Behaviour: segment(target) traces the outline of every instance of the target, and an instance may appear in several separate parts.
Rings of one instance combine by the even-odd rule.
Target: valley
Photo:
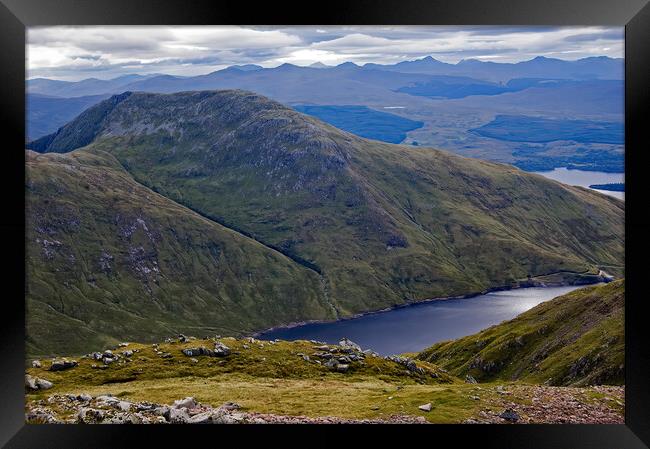
[[[366,140],[337,129],[256,94],[243,91],[207,91],[165,95],[138,93],[115,96],[89,109],[56,133],[28,144],[32,150],[47,154],[29,156],[27,189],[33,202],[28,209],[29,269],[35,279],[28,292],[30,352],[55,354],[70,350],[69,341],[48,339],[46,335],[97,327],[93,312],[79,304],[97,304],[97,310],[137,320],[145,303],[161,318],[146,324],[149,340],[170,333],[162,329],[217,328],[228,321],[229,335],[239,335],[293,322],[339,318],[437,297],[457,296],[517,285],[554,272],[559,283],[597,282],[601,266],[616,276],[623,276],[623,202],[581,188],[566,186],[509,166],[460,157],[443,151]],[[175,220],[192,220],[232,236],[242,248],[239,268],[208,262],[229,255],[220,243],[180,233]],[[78,347],[130,337],[128,323],[110,330],[115,320],[103,320],[106,334],[79,340]],[[42,318],[49,307],[61,313],[62,319],[50,325]],[[249,248],[258,248],[260,266],[249,266]],[[161,222],[156,210],[179,210]],[[267,312],[258,305],[262,297],[271,307]],[[194,284],[199,266],[206,277]],[[163,202],[145,213],[149,202]],[[96,217],[86,214],[97,207]],[[265,265],[270,259],[284,262]],[[265,287],[257,279],[269,279]]]
[[[484,346],[466,346],[478,337],[472,336],[439,344],[421,353],[384,357],[345,338],[335,343],[303,340],[294,341],[246,339],[219,336],[198,338],[182,335],[151,344],[124,342],[109,349],[90,353],[74,359],[30,360],[26,380],[26,417],[29,422],[126,423],[353,423],[622,423],[624,418],[624,391],[621,374],[603,378],[603,373],[619,373],[622,368],[622,281],[616,281],[607,285],[580,289],[537,306],[513,320],[484,330],[478,335],[499,336]],[[521,378],[504,371],[491,378],[473,377],[456,367],[474,360],[474,350],[480,351],[486,363],[497,344],[505,347],[506,340],[522,340],[513,350],[525,352],[551,346],[556,340],[558,326],[572,327],[571,345],[540,359],[545,371],[550,365],[561,372],[568,366],[573,379],[569,382],[541,382],[548,371],[540,372],[539,376]],[[556,320],[544,321],[550,312],[568,314],[578,323],[590,323],[588,328]],[[597,361],[599,369],[585,373],[585,354]],[[516,368],[522,363],[511,349],[508,353]],[[53,371],[52,365],[61,366],[67,360],[69,368]],[[537,332],[544,325],[549,332]]]

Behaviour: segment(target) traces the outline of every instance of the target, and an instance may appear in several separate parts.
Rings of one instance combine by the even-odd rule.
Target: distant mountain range
[[[32,140],[54,132],[88,107],[114,94],[130,91],[165,93],[219,89],[245,89],[261,94],[314,115],[342,129],[361,136],[390,142],[442,148],[462,155],[515,164],[526,170],[551,170],[556,167],[582,167],[588,170],[619,172],[623,170],[622,134],[603,143],[597,128],[621,129],[623,120],[623,60],[600,57],[569,61],[539,57],[525,62],[504,64],[469,60],[450,65],[429,57],[390,65],[368,64],[361,66],[348,62],[333,67],[317,63],[307,67],[285,64],[271,69],[252,64],[233,66],[204,75],[187,77],[164,75],[128,75],[109,80],[89,79],[75,82],[35,79],[27,80],[27,140]],[[578,140],[562,140],[566,133],[550,132],[542,143],[538,135],[521,133],[517,123],[547,123],[556,128],[566,119],[580,125],[574,132]],[[474,132],[498,116],[516,117],[499,134]],[[502,139],[507,135],[517,135],[520,140]],[[529,144],[535,144],[534,152],[529,151]]]
[[[462,157],[443,151],[364,139],[340,130],[262,96],[239,90],[158,94],[129,92],[111,97],[89,108],[56,132],[28,144],[29,151],[27,168],[28,344],[32,353],[48,354],[97,347],[99,343],[131,339],[151,340],[174,332],[242,334],[294,321],[337,318],[428,298],[461,295],[502,286],[518,285],[554,273],[560,281],[583,282],[597,281],[600,267],[622,276],[624,204],[620,201],[580,187],[571,187],[503,165]],[[289,66],[272,70],[305,70]]]
[[[236,65],[204,75],[185,77],[165,75],[127,75],[109,80],[88,79],[76,82],[61,81],[38,78],[26,81],[28,93],[69,97],[120,93],[124,91],[145,91],[168,92],[187,90],[200,90],[232,87],[216,83],[227,83],[238,75],[251,81],[258,80],[260,75],[272,78],[274,74],[298,73],[319,78],[325,76],[346,79],[354,79],[354,75],[363,72],[388,72],[393,73],[397,82],[420,80],[425,81],[426,77],[412,75],[437,75],[463,77],[484,81],[483,85],[490,83],[504,84],[516,78],[566,79],[579,80],[608,79],[622,80],[624,76],[623,60],[604,57],[594,57],[571,61],[548,58],[540,56],[528,61],[516,63],[504,63],[486,62],[473,59],[463,60],[455,64],[444,63],[429,56],[418,60],[401,62],[393,65],[367,64],[361,66],[348,62],[333,67],[318,63],[306,67],[298,66],[286,63],[274,68],[266,68],[256,65]],[[388,75],[384,73],[384,80],[389,79]]]

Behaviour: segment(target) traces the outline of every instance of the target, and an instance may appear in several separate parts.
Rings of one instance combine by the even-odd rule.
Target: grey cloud
[[[474,57],[487,60],[515,62],[540,55],[573,59],[601,55],[623,57],[623,28],[535,27],[507,26],[317,26],[175,27],[156,26],[150,27],[41,27],[28,29],[28,72],[30,76],[46,76],[64,79],[81,79],[89,73],[106,78],[129,73],[162,73],[192,75],[206,73],[229,65],[253,63],[271,67],[287,62],[307,64],[321,60],[331,66],[348,60],[360,64],[371,62],[385,64],[431,55],[448,63]]]

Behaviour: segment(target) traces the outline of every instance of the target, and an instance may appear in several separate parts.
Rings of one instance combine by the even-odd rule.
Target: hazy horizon
[[[624,27],[545,27],[537,26],[515,27],[479,26],[311,26],[289,27],[266,26],[248,27],[218,26],[81,26],[28,27],[26,57],[27,79],[42,78],[77,81],[89,78],[110,79],[129,74],[190,76],[203,75],[235,65],[255,64],[269,69],[287,63],[304,67],[319,62],[331,67],[350,61],[361,66],[369,63],[389,64],[431,57],[442,62],[454,64],[469,59],[502,63],[514,63],[530,60],[539,56],[570,61],[591,57],[623,58],[624,54]]]

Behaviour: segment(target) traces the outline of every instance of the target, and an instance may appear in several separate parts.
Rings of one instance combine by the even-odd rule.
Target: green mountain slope
[[[65,152],[84,146],[84,152],[106,151],[114,155],[136,180],[169,198],[283,252],[297,262],[321,273],[330,299],[342,316],[428,298],[464,294],[499,286],[512,285],[555,272],[560,280],[595,281],[599,268],[621,276],[623,263],[623,202],[582,188],[569,187],[513,167],[455,156],[443,151],[382,143],[353,136],[261,96],[244,91],[207,91],[170,94],[124,93],[87,110],[56,133],[33,142],[29,147],[40,152]]]
[[[26,250],[27,254],[27,344],[29,354],[54,354],[79,352],[130,338],[147,341],[178,332],[189,332],[200,335],[218,333],[233,335],[303,319],[327,319],[336,316],[325,299],[319,275],[253,240],[206,219],[135,182],[114,158],[107,153],[78,151],[67,154],[39,154],[27,151],[27,206]]]
[[[508,380],[522,380],[527,382],[577,386],[600,384],[624,384],[624,280],[618,280],[606,285],[583,288],[541,304],[511,320],[491,327],[476,334],[453,341],[439,343],[419,354],[418,359],[433,362],[459,376],[469,374],[481,381]]]

